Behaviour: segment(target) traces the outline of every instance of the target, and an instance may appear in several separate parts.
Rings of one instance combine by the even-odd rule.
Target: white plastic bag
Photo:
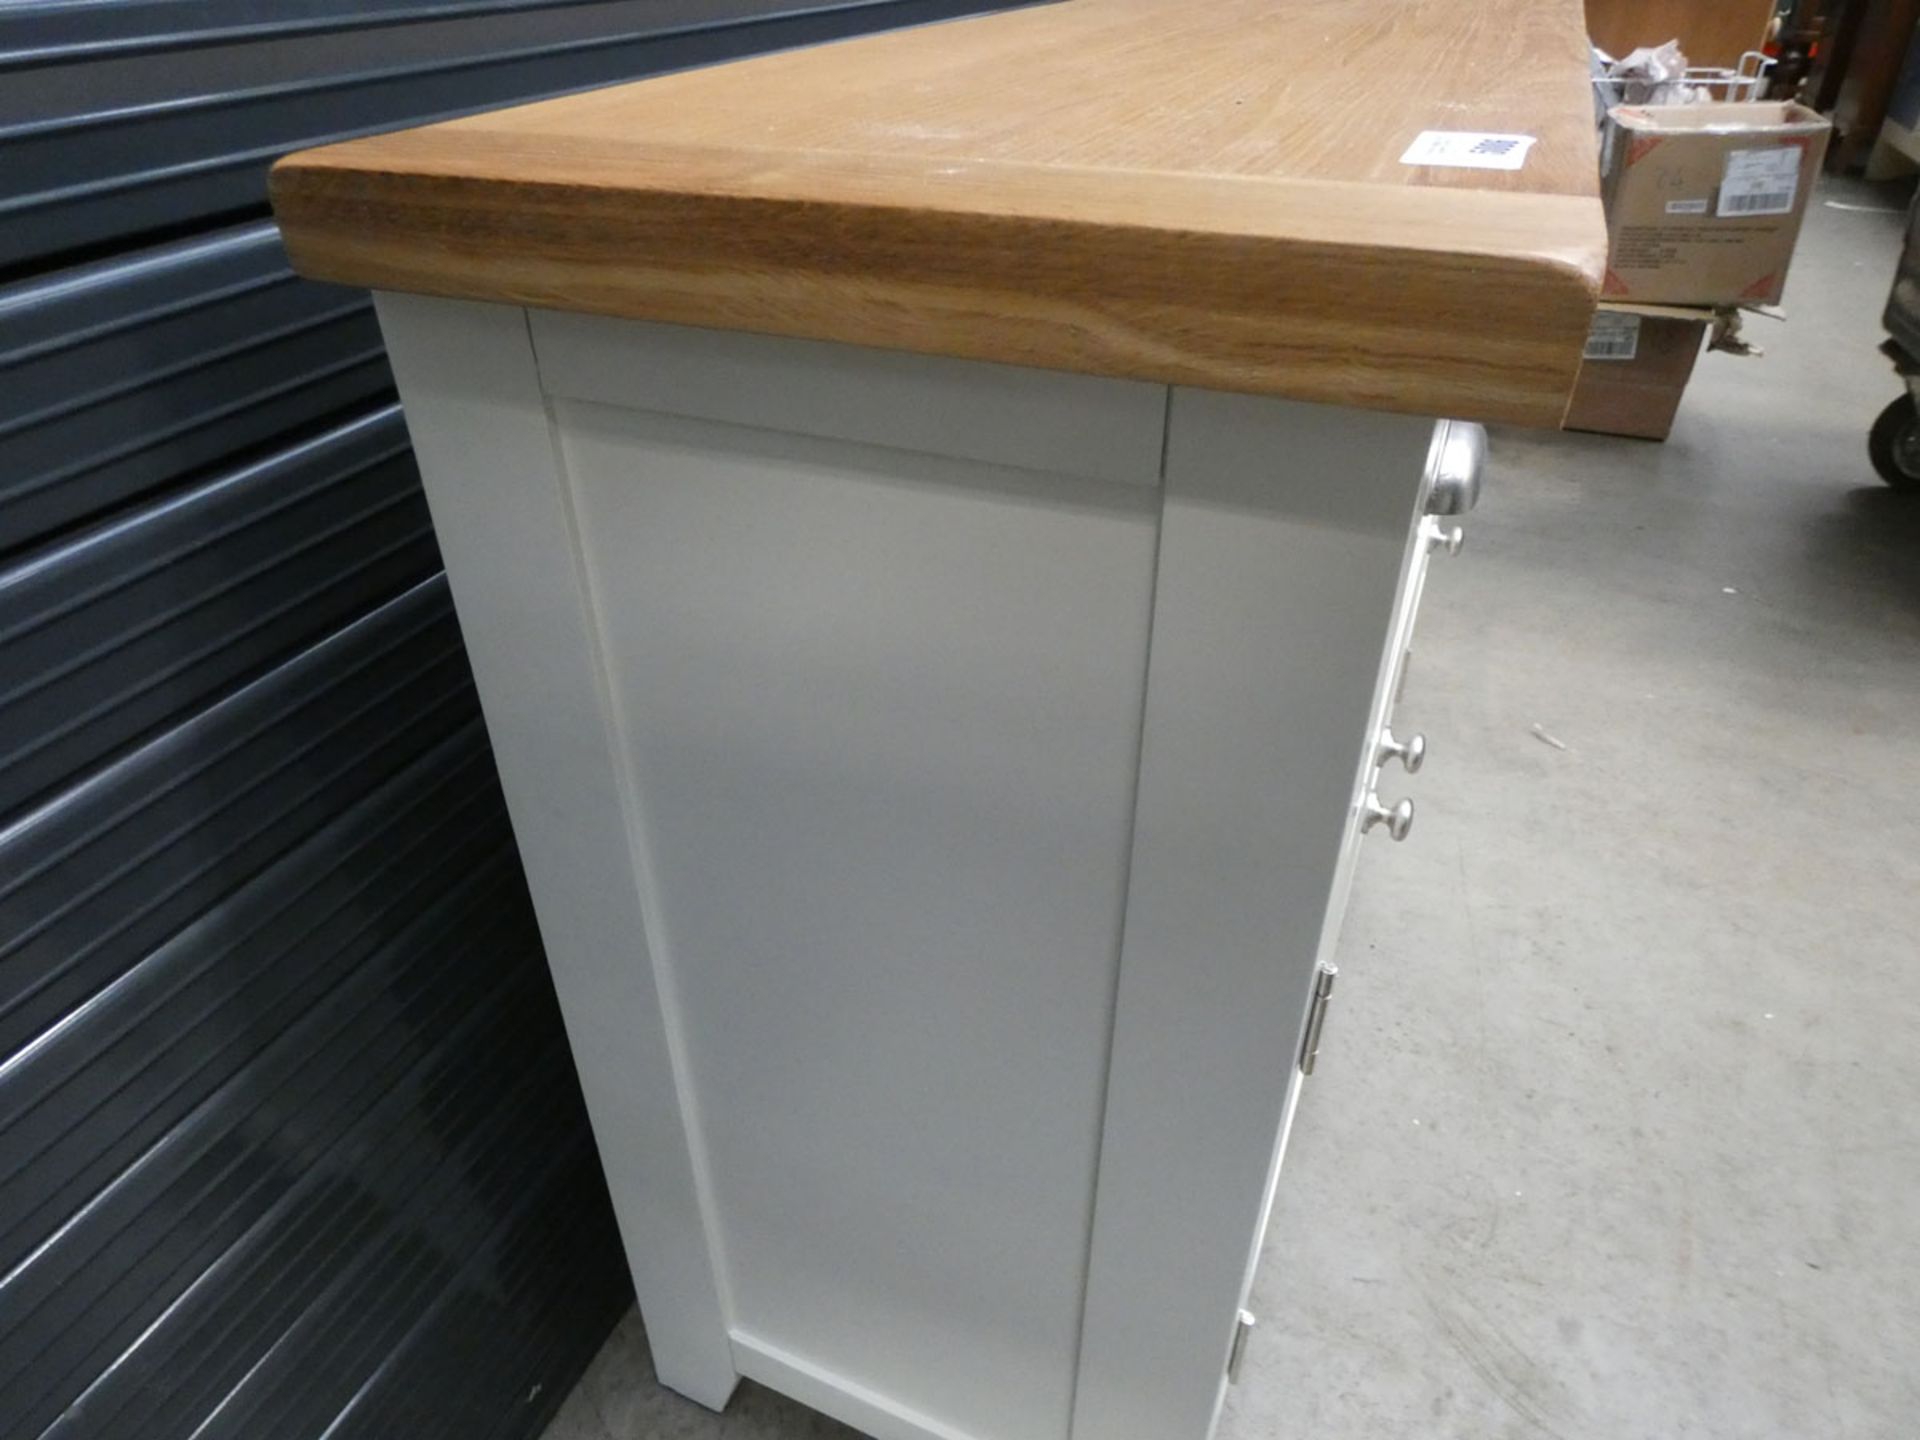
[[[1607,104],[1670,104],[1691,103],[1708,97],[1699,88],[1684,83],[1689,61],[1674,39],[1658,47],[1642,47],[1606,65],[1606,84]]]

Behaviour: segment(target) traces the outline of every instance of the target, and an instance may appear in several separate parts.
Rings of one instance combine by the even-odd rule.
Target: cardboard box
[[[1602,294],[1611,299],[1699,306],[1778,303],[1831,130],[1822,116],[1792,101],[1616,107],[1610,112],[1603,181],[1611,248]]]
[[[1709,327],[1716,323],[1715,312],[1651,307],[1603,307],[1596,314],[1563,428],[1657,440],[1667,439]]]

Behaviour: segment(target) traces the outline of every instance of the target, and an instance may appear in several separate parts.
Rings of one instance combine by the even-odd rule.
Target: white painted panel
[[[1166,401],[1165,387],[1139,382],[881,350],[831,343],[630,321],[564,312],[530,312],[543,385],[555,397],[585,400],[1088,478],[1152,486],[1158,485]]]
[[[523,312],[508,307],[381,294],[378,306],[545,946],[661,1380],[716,1409],[737,1383],[696,1136],[688,1126],[688,1079],[674,1051],[675,1005],[658,963],[632,844],[630,794],[611,728],[601,647],[588,611],[570,509],[564,495]]]
[[[1420,493],[1430,422],[1180,389],[1174,393],[1137,818],[1075,1419],[1074,1440],[1197,1440],[1211,1432],[1238,1306],[1246,1288],[1340,850],[1354,816],[1354,793]],[[1327,1043],[1338,1047],[1337,1013]]]
[[[975,1440],[1062,1440],[1068,1430],[1127,865],[1157,529],[1159,492],[570,401],[555,409],[658,905],[652,931],[677,993],[720,1229],[737,1342],[808,1375]]]

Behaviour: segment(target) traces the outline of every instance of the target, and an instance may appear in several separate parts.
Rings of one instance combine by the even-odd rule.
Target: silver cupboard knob
[[[1382,731],[1377,754],[1377,763],[1383,765],[1391,760],[1399,759],[1409,774],[1417,774],[1423,766],[1427,751],[1427,741],[1423,734],[1414,734],[1404,741],[1399,740],[1388,727]]]
[[[1231,1343],[1226,1371],[1228,1382],[1236,1384],[1240,1381],[1248,1339],[1259,1321],[1248,1311],[1242,1308],[1238,1313],[1234,1335]]]
[[[1427,513],[1437,515],[1460,515],[1473,509],[1479,497],[1487,449],[1487,436],[1483,426],[1468,422],[1446,420],[1439,422],[1430,456]]]
[[[1402,800],[1390,809],[1383,805],[1377,794],[1369,794],[1364,805],[1362,827],[1364,833],[1383,823],[1390,838],[1397,842],[1406,840],[1414,820],[1414,805],[1411,799]]]
[[[1445,525],[1429,520],[1427,524],[1427,542],[1430,550],[1443,550],[1449,555],[1458,555],[1463,547],[1465,537],[1463,528],[1458,525]]]

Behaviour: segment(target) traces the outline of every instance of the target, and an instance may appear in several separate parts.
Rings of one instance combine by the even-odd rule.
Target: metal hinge
[[[1326,965],[1319,968],[1316,974],[1314,988],[1299,1062],[1302,1075],[1313,1075],[1328,1006],[1337,973],[1337,966]]]
[[[1230,1383],[1238,1383],[1249,1336],[1257,1323],[1256,1317],[1242,1308],[1238,1313],[1237,1321],[1227,1363],[1227,1378]]]

